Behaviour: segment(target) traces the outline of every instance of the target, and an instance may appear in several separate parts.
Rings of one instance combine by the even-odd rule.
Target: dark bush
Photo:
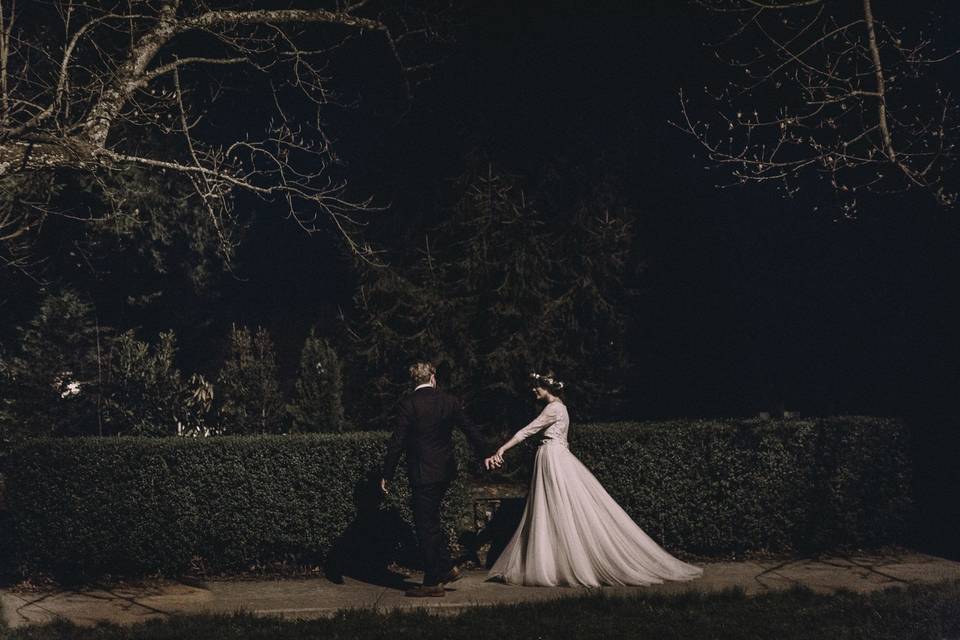
[[[7,489],[7,506],[11,515],[15,560],[29,571],[40,570],[65,578],[84,578],[105,573],[138,574],[157,571],[174,572],[187,565],[197,542],[199,513],[189,486],[181,481],[169,456],[162,454],[175,449],[166,442],[126,438],[114,439],[85,438],[35,441],[16,449],[8,466]]]
[[[178,573],[197,561],[214,571],[233,571],[273,562],[350,564],[359,558],[416,562],[405,476],[399,475],[389,496],[381,502],[373,491],[388,435],[384,433],[358,433],[204,438],[93,438],[35,441],[15,450],[8,462],[7,503],[13,523],[16,569],[23,574],[48,573],[64,578],[109,574]],[[897,420],[839,416],[827,419],[771,421],[692,421],[572,425],[571,448],[634,519],[669,550],[713,554],[758,550],[810,552],[847,547],[871,547],[903,541],[910,509],[910,468],[904,426]],[[449,492],[446,523],[450,536],[463,527],[472,507],[464,477]],[[471,458],[459,437],[461,466]]]
[[[586,464],[627,512],[653,537],[670,549],[706,554],[761,550],[810,552],[848,547],[868,547],[904,541],[911,505],[909,452],[903,423],[895,420],[861,417],[838,417],[821,419],[766,421],[686,421],[634,424],[572,425],[571,450]]]
[[[388,434],[354,433],[339,435],[264,436],[205,438],[92,438],[34,441],[15,451],[7,480],[8,506],[11,512],[17,570],[23,574],[48,573],[66,581],[106,574],[139,575],[150,573],[178,574],[197,562],[214,571],[234,571],[274,562],[303,563],[322,562],[333,547],[351,548],[338,538],[358,519],[357,501],[377,480]],[[411,523],[406,482],[401,468],[390,496],[371,508],[398,516],[378,518],[362,513],[366,523]],[[465,484],[459,480],[450,491],[447,527],[452,535],[468,504]],[[410,541],[404,531],[381,532],[380,540]],[[398,555],[415,560],[415,549],[392,549]],[[363,535],[353,526],[349,535]],[[461,450],[461,464],[469,459]]]

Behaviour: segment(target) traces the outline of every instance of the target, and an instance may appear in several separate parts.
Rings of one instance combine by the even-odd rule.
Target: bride
[[[567,435],[570,421],[566,406],[561,400],[564,384],[549,375],[531,374],[534,380],[534,393],[547,404],[540,415],[517,433],[484,462],[488,468],[500,468],[506,451],[537,432],[543,431],[543,441],[536,454],[533,474],[525,510],[519,527],[489,573],[488,578],[521,585],[554,586],[646,585],[671,580],[689,580],[702,576],[702,569],[685,563],[671,556],[647,535],[608,494],[594,476],[568,449]]]

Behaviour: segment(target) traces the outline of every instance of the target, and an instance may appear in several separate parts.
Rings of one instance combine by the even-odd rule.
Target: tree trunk
[[[892,136],[889,128],[886,111],[885,96],[885,79],[876,37],[875,20],[872,11],[872,0],[863,0],[865,21],[868,35],[868,46],[871,56],[876,84],[876,90],[878,105],[878,125],[881,133],[884,151],[890,162],[897,163],[897,157],[892,141]]]
[[[140,86],[148,66],[159,51],[177,32],[178,23],[176,17],[179,0],[170,0],[161,11],[159,21],[156,27],[143,36],[131,49],[128,59],[118,70],[114,79],[107,87],[97,103],[93,107],[83,129],[83,137],[93,144],[101,147],[105,146],[108,134],[118,115],[135,90]]]

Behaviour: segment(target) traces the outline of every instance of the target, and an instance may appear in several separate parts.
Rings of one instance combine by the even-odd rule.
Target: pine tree
[[[301,353],[299,375],[295,385],[295,399],[288,409],[293,421],[293,430],[301,432],[340,432],[346,430],[346,423],[342,401],[343,383],[341,362],[335,351],[326,339],[316,335],[315,329],[311,329]]]
[[[0,384],[3,400],[0,404],[0,432],[5,432],[8,439],[36,436],[101,435],[173,435],[180,415],[186,410],[187,398],[180,372],[175,365],[176,339],[172,332],[161,334],[157,345],[138,340],[131,330],[118,335],[114,330],[97,322],[92,307],[71,290],[43,299],[34,319],[19,329],[20,347],[18,355],[0,362]]]
[[[367,270],[357,300],[358,320],[351,328],[355,336],[355,371],[379,372],[366,381],[356,380],[350,387],[364,388],[364,397],[353,401],[352,406],[369,409],[363,420],[384,426],[393,403],[407,385],[403,369],[413,359],[430,358],[449,370],[448,384],[471,404],[476,415],[504,424],[527,412],[529,371],[551,368],[568,381],[572,403],[580,417],[589,417],[617,392],[625,363],[624,276],[628,268],[633,236],[628,218],[605,187],[566,210],[554,211],[548,198],[528,198],[516,182],[490,171],[464,180],[463,194],[448,218],[424,237],[419,253],[394,262],[394,267]]]
[[[261,327],[253,335],[248,328],[232,326],[229,353],[218,378],[222,401],[220,409],[221,431],[226,434],[281,433],[286,429],[283,398],[280,389],[277,363],[272,340],[267,330]]]
[[[18,328],[20,353],[9,362],[7,384],[12,400],[7,410],[13,415],[16,428],[27,436],[95,435],[103,432],[100,416],[103,351],[110,331],[98,326],[92,307],[71,290],[45,297],[37,312],[26,326]]]

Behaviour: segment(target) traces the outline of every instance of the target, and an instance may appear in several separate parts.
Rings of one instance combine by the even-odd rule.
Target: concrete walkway
[[[384,612],[399,608],[427,607],[439,613],[457,612],[472,606],[549,599],[585,593],[586,589],[519,587],[485,581],[485,571],[468,571],[463,579],[448,586],[445,598],[416,599],[404,597],[403,589],[417,582],[420,576],[398,577],[392,585],[383,580],[378,584],[347,578],[339,585],[324,578],[267,580],[212,581],[195,585],[172,582],[133,587],[100,588],[78,591],[37,592],[0,591],[4,614],[9,627],[46,622],[61,617],[86,626],[103,621],[128,624],[173,614],[226,613],[243,610],[258,614],[297,618],[323,617],[345,608],[366,608]],[[716,591],[739,586],[751,595],[799,584],[824,593],[843,588],[863,592],[901,585],[960,579],[960,562],[914,553],[883,556],[864,555],[770,562],[756,561],[703,563],[704,576],[697,581],[627,588],[602,588],[610,594],[677,593],[693,590]]]

